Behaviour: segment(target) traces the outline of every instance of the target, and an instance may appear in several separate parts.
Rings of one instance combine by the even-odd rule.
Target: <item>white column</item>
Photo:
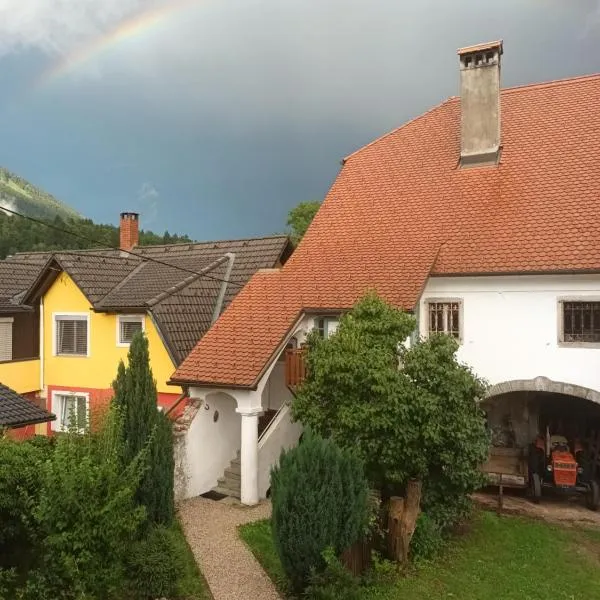
[[[258,504],[259,499],[258,484],[258,416],[262,411],[262,409],[254,409],[241,411],[238,409],[241,415],[241,502],[247,505],[253,505]]]

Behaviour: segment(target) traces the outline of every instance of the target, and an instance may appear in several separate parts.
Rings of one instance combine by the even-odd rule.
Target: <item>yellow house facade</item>
[[[28,271],[28,281],[14,282],[11,290],[20,292],[4,300],[0,284],[0,382],[33,399],[56,415],[56,420],[35,429],[62,430],[69,427],[94,426],[113,396],[112,386],[120,361],[126,362],[131,339],[138,332],[143,331],[149,342],[150,365],[156,382],[159,406],[178,415],[185,405],[185,390],[178,385],[166,385],[174,371],[257,269],[278,267],[292,252],[287,236],[241,240],[137,247],[137,214],[125,212],[121,217],[121,249],[134,242],[128,249],[63,251],[54,253],[21,253],[0,262],[0,267],[10,276],[17,271],[17,265]],[[5,317],[3,307],[14,312]]]

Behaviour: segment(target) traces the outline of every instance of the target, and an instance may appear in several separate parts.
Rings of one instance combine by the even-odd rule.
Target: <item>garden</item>
[[[23,600],[146,600],[158,598],[173,600],[198,600],[210,597],[175,516],[173,493],[173,450],[172,427],[168,418],[157,410],[155,385],[149,365],[147,339],[139,333],[130,346],[127,368],[121,362],[114,384],[114,398],[102,423],[83,434],[71,430],[50,438],[42,437],[22,442],[0,438],[0,599]]]
[[[423,340],[410,338],[416,327],[413,317],[394,308],[374,294],[369,294],[341,319],[336,334],[326,339],[314,332],[308,338],[306,350],[307,377],[292,404],[293,416],[306,427],[299,446],[284,452],[271,474],[272,520],[241,526],[240,535],[285,597],[313,600],[347,600],[460,597],[464,599],[505,598],[600,598],[600,535],[593,532],[556,528],[545,524],[473,510],[470,497],[485,481],[480,469],[488,454],[490,439],[485,417],[478,404],[486,391],[486,384],[456,358],[457,341],[443,334]]]

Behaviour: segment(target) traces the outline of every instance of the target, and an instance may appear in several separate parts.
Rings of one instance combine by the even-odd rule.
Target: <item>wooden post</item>
[[[498,507],[498,512],[501,512],[503,508],[503,475],[504,474],[500,473],[499,478],[499,486]]]
[[[404,510],[405,498],[394,496],[390,498],[389,504],[388,527],[388,550],[391,557],[399,563],[401,559],[401,544],[399,543],[400,527],[400,523]]]
[[[420,511],[420,507],[422,487],[422,481],[413,480],[408,482],[406,493],[406,499],[400,525],[401,554],[403,563],[408,562],[409,548],[416,526],[416,522]]]

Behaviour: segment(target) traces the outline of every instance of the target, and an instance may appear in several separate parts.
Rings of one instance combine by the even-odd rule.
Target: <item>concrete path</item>
[[[282,600],[274,586],[252,554],[238,536],[236,526],[269,517],[271,510],[270,503],[266,502],[254,507],[245,507],[227,500],[223,501],[214,501],[202,498],[193,498],[182,503],[179,508],[179,514],[186,537],[201,571],[206,579],[215,600]]]

